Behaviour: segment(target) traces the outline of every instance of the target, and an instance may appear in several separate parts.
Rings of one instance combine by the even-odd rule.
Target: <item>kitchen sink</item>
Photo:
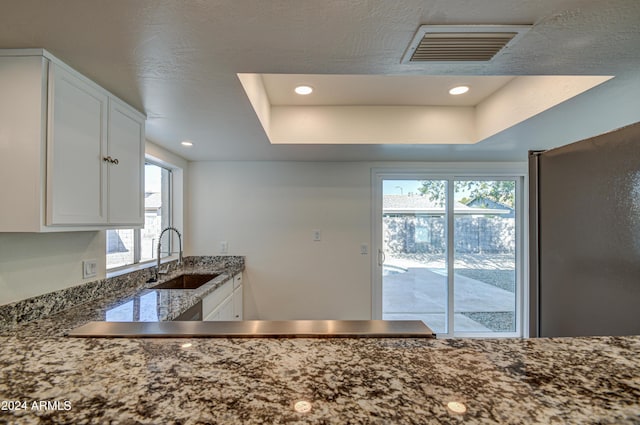
[[[213,274],[185,274],[174,278],[167,281],[154,286],[148,289],[195,289],[199,287],[220,275],[218,272]]]

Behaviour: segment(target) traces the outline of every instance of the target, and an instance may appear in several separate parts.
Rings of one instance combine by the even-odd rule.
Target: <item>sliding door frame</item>
[[[447,180],[447,210],[445,216],[447,220],[447,268],[448,290],[447,334],[438,334],[438,337],[454,337],[454,298],[452,281],[454,274],[454,241],[452,237],[454,228],[453,206],[454,202],[453,184],[454,180],[516,178],[516,217],[520,217],[516,222],[516,261],[518,265],[516,272],[516,333],[456,333],[455,337],[516,337],[529,335],[529,320],[528,297],[529,292],[528,253],[528,219],[524,212],[528,210],[528,197],[527,163],[428,163],[403,167],[383,168],[371,168],[371,191],[372,206],[371,210],[372,240],[371,270],[372,320],[382,320],[382,264],[384,260],[382,226],[383,199],[382,184],[384,180]]]

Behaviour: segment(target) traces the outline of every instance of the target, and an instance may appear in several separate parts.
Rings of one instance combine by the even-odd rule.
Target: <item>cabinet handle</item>
[[[111,162],[112,164],[117,165],[119,164],[119,160],[116,158],[117,159],[113,159]]]
[[[118,165],[119,161],[118,159],[114,159],[110,156],[106,156],[108,157],[103,157],[103,161],[108,162],[112,164]]]

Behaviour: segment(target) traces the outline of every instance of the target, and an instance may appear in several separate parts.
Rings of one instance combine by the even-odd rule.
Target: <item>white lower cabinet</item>
[[[227,321],[242,320],[242,307],[243,303],[242,296],[242,274],[239,273],[203,299],[202,307],[203,311],[203,321]]]
[[[222,301],[210,314],[206,316],[203,320],[208,321],[231,321],[233,314],[233,305],[232,296],[229,296]]]
[[[234,276],[233,283],[234,290],[233,291],[233,320],[243,320],[243,277],[242,273],[239,273]]]
[[[243,289],[241,285],[234,290],[232,298],[233,300],[233,319],[238,321],[243,320]]]

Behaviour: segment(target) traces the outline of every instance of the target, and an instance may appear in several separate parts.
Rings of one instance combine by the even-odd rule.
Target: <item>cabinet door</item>
[[[203,318],[203,321],[217,321],[221,320],[220,317],[220,309],[218,308],[216,308]]]
[[[243,289],[242,285],[241,285],[234,289],[233,296],[233,320],[239,321],[243,320]]]
[[[226,299],[223,302],[220,306],[220,321],[234,321],[233,307],[234,309],[233,297],[231,296]]]
[[[47,225],[72,225],[107,224],[105,173],[107,164],[103,160],[103,155],[106,151],[107,135],[106,121],[108,106],[108,96],[98,87],[52,63],[49,70],[49,87],[47,141]]]
[[[220,287],[215,290],[204,298],[202,302],[203,317],[208,317],[214,310],[218,309],[224,300],[232,295],[233,291],[233,284],[231,280],[229,280]]]
[[[233,307],[232,296],[227,296],[213,311],[203,318],[204,321],[233,321]]]
[[[140,226],[144,224],[144,119],[134,110],[128,106],[112,98],[109,102],[108,133],[108,155],[113,161],[109,163],[108,178],[109,202],[108,214],[109,224]]]
[[[233,277],[233,287],[236,288],[242,285],[242,272],[240,272]]]

